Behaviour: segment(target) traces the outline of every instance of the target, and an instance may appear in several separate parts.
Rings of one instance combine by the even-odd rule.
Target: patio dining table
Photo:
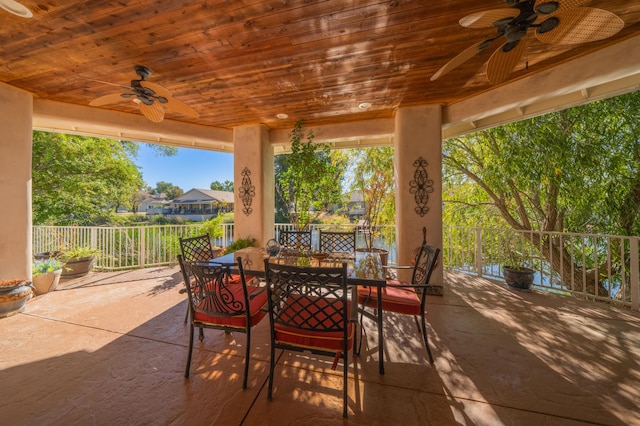
[[[374,256],[369,253],[356,253],[354,257],[346,256],[338,260],[348,263],[348,272],[347,283],[352,289],[351,299],[357,303],[357,286],[373,286],[381,288],[386,286],[385,274],[379,256]],[[244,274],[261,278],[265,278],[264,259],[269,258],[271,262],[284,263],[290,263],[295,257],[291,253],[281,256],[269,256],[263,248],[249,247],[209,260],[209,263],[231,267],[232,272],[237,273],[238,258],[242,259]],[[378,297],[378,314],[376,318],[378,327],[379,373],[384,375],[384,357],[382,299]],[[328,256],[312,253],[300,253],[297,257],[301,260],[300,264],[307,266],[326,266]],[[352,316],[353,321],[358,321],[358,309],[354,309]]]

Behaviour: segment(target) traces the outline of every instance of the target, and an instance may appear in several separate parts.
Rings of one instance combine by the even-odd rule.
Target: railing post
[[[636,311],[640,310],[640,262],[638,246],[640,242],[640,238],[633,238],[630,242],[630,273],[631,295],[631,308]]]
[[[482,257],[483,252],[482,241],[482,228],[475,228],[475,242],[476,240],[475,249],[475,267],[478,277],[482,277],[483,266]]]
[[[138,258],[139,268],[143,268],[145,267],[146,251],[146,236],[145,229],[144,227],[140,227],[138,228],[139,238],[138,237],[139,244],[139,248],[138,252],[139,254]]]

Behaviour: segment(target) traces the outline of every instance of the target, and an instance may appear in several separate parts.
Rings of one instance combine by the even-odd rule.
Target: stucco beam
[[[103,137],[175,146],[206,149],[225,152],[233,152],[233,142],[231,130],[188,123],[184,123],[166,119],[160,123],[153,123],[141,115],[107,110],[39,99],[34,99],[33,106],[33,128],[39,130]]]

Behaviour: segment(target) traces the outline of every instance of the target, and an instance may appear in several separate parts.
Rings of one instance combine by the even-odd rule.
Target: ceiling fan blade
[[[1,8],[15,15],[25,18],[29,18],[33,17],[33,13],[26,7],[20,3],[13,0],[2,0],[0,3],[0,8]]]
[[[113,93],[115,94],[110,94],[96,98],[89,103],[90,106],[101,106],[105,105],[118,103],[122,101],[123,101],[124,98],[118,93]]]
[[[156,95],[161,96],[168,98],[172,96],[170,91],[164,87],[158,84],[144,80],[139,83],[143,86],[150,89],[154,91]]]
[[[518,16],[519,12],[517,9],[511,8],[506,8],[504,9],[496,9],[478,12],[469,15],[461,18],[459,22],[461,26],[469,28],[483,28],[492,27],[494,22],[508,18],[514,18]]]
[[[546,43],[569,44],[577,44],[601,40],[611,37],[620,31],[624,26],[624,21],[616,15],[603,9],[583,7],[577,7],[558,12],[554,16],[559,19],[559,23],[557,27],[545,33],[539,34],[536,31],[536,37],[541,41]]]
[[[197,118],[200,114],[191,107],[182,101],[171,97],[167,97],[166,107],[172,111],[179,113],[188,117]]]
[[[449,72],[462,64],[477,54],[482,50],[488,46],[492,40],[486,40],[474,44],[463,51],[456,56],[448,62],[435,73],[431,76],[430,80],[433,81]]]
[[[157,102],[153,102],[150,106],[143,103],[138,103],[139,108],[142,114],[148,119],[153,122],[158,123],[163,121],[165,112],[163,106]]]
[[[507,52],[502,51],[508,44],[507,42],[503,45],[492,54],[487,64],[487,78],[491,84],[498,84],[505,80],[516,66],[526,49],[526,39],[524,38],[519,41],[515,47]]]
[[[558,7],[557,11],[565,10],[569,8],[578,7],[592,0],[558,0]],[[536,0],[534,7],[535,11],[542,3],[547,3],[551,0]]]

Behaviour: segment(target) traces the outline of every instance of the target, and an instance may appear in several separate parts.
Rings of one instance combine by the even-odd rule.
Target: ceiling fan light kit
[[[504,0],[510,8],[496,9],[474,13],[460,19],[460,25],[467,28],[495,28],[497,35],[473,45],[458,54],[432,75],[431,81],[436,80],[462,64],[490,46],[493,41],[504,38],[503,44],[491,55],[487,63],[487,78],[491,84],[497,84],[506,80],[526,51],[528,29],[535,29],[535,38],[544,43],[567,44],[578,44],[605,39],[614,35],[624,27],[624,21],[616,15],[606,10],[579,6],[590,0],[561,0],[557,1],[535,0]]]

